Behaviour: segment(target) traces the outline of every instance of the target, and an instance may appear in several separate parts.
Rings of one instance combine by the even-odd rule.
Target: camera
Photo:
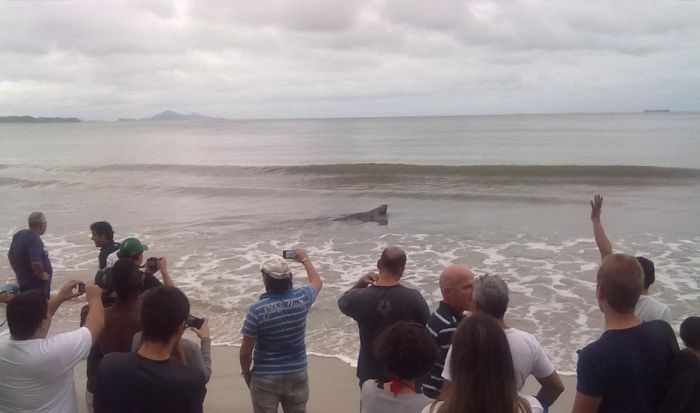
[[[85,283],[81,282],[79,282],[77,286],[78,292],[81,293],[85,293],[86,289],[86,287]]]
[[[204,322],[204,318],[199,318],[192,315],[188,315],[185,321],[186,325],[186,326],[195,328],[196,329],[200,329],[202,326]]]
[[[159,269],[159,258],[155,257],[149,257],[146,261],[146,265],[145,265],[148,272],[153,273],[157,272]]]
[[[289,259],[291,260],[296,259],[296,255],[294,251],[292,250],[283,250],[282,255],[284,259]]]

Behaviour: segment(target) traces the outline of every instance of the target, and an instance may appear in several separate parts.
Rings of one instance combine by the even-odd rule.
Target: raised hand
[[[591,206],[591,220],[599,220],[601,215],[602,208],[603,202],[603,197],[600,195],[595,195],[593,200],[590,202]]]

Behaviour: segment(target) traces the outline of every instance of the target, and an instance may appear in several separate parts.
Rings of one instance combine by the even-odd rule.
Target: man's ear
[[[186,323],[184,320],[181,325],[179,327],[177,331],[179,337],[181,337],[187,329],[188,328]]]

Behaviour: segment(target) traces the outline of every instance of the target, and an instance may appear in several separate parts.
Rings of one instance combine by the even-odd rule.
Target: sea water
[[[453,261],[467,264],[478,273],[489,272],[503,276],[512,291],[506,322],[536,335],[561,373],[574,372],[577,350],[600,335],[604,326],[595,299],[595,274],[600,258],[592,238],[589,200],[597,193],[604,195],[603,221],[615,250],[647,256],[656,262],[657,280],[650,293],[670,306],[676,329],[685,316],[700,312],[700,113],[665,113],[659,114],[539,115],[207,122],[86,122],[74,124],[1,124],[0,131],[0,274],[5,278],[12,274],[5,258],[12,234],[23,227],[30,211],[43,210],[50,222],[44,239],[55,267],[54,290],[69,278],[91,279],[97,267],[97,250],[90,240],[89,223],[106,219],[114,226],[117,240],[134,235],[150,246],[147,256],[166,256],[176,283],[191,299],[193,315],[210,317],[214,343],[232,345],[240,342],[240,328],[248,307],[263,291],[258,264],[266,257],[294,247],[306,248],[324,279],[324,287],[307,320],[308,351],[354,361],[359,347],[356,324],[337,310],[337,298],[362,275],[373,270],[384,246],[401,245],[409,255],[403,282],[421,290],[433,310],[441,296],[436,280],[442,268]],[[388,225],[334,221],[338,216],[372,209],[380,204],[389,204]],[[77,321],[81,302],[70,302],[56,316],[63,322]],[[305,274],[300,264],[293,264],[296,285],[305,284]]]

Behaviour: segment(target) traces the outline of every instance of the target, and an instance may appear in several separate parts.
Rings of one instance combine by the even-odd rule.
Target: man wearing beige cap
[[[309,393],[305,341],[306,317],[322,286],[322,281],[317,271],[305,251],[301,249],[294,249],[295,260],[304,265],[310,285],[293,289],[291,268],[282,257],[272,257],[261,264],[262,279],[267,292],[262,295],[259,300],[250,306],[241,332],[243,339],[240,350],[241,373],[250,389],[254,413],[277,412],[280,402],[285,412],[305,412]]]

